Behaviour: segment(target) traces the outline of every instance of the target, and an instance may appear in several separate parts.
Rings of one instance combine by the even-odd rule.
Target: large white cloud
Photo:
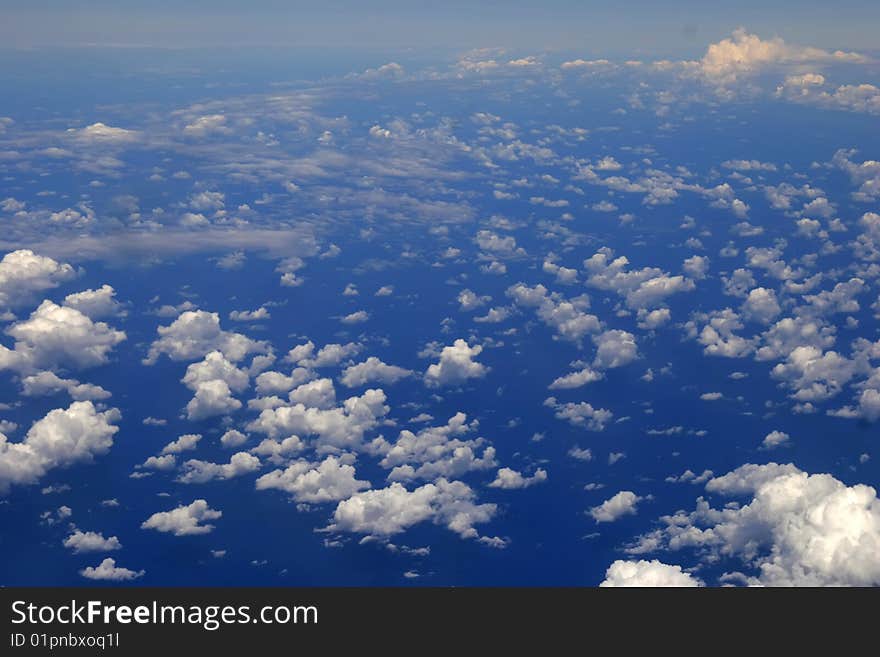
[[[253,340],[242,334],[221,330],[219,314],[199,310],[183,312],[171,325],[158,327],[157,331],[160,337],[152,343],[144,363],[150,365],[154,364],[163,353],[173,360],[178,361],[197,360],[214,351],[220,351],[225,358],[233,362],[238,362],[251,352],[264,353],[268,348],[265,343]]]
[[[449,420],[445,426],[424,428],[417,433],[406,430],[402,431],[393,445],[379,437],[369,445],[372,452],[382,455],[381,466],[390,470],[388,481],[407,481],[413,479],[425,479],[430,480],[440,477],[451,478],[458,477],[470,471],[489,469],[496,465],[495,451],[483,438],[465,439],[460,438],[477,429],[476,421],[468,423],[466,414],[459,412]]]
[[[370,482],[365,480],[357,480],[354,466],[343,458],[329,456],[319,463],[315,463],[303,460],[296,461],[283,470],[276,470],[257,478],[256,485],[257,490],[276,489],[289,493],[295,501],[307,503],[322,503],[347,499],[359,491],[370,488]]]
[[[442,349],[439,362],[428,367],[423,378],[427,386],[435,387],[461,384],[472,378],[483,378],[489,370],[486,366],[474,360],[482,351],[483,347],[479,345],[469,346],[465,339],[456,339],[452,346],[447,346]]]
[[[72,265],[59,263],[51,258],[38,255],[31,250],[23,249],[5,254],[0,263],[0,311],[10,307],[15,307],[28,303],[34,294],[55,287],[75,277],[76,273]]]
[[[400,533],[412,526],[428,520],[444,526],[465,538],[475,538],[479,535],[473,525],[490,521],[496,512],[496,504],[476,504],[474,491],[466,483],[441,479],[410,491],[398,483],[393,483],[387,488],[370,490],[358,493],[339,503],[334,513],[333,522],[327,529],[338,531],[345,531],[378,536],[388,536]]]
[[[4,434],[0,434],[0,493],[6,493],[12,485],[23,485],[35,483],[52,469],[66,467],[74,464],[91,462],[95,456],[105,454],[113,444],[113,438],[119,429],[111,423],[120,421],[121,415],[117,409],[98,412],[91,401],[73,402],[68,408],[51,410],[44,418],[34,423],[22,442],[10,443]]]
[[[344,400],[341,406],[328,409],[309,407],[302,403],[285,404],[262,410],[259,416],[247,426],[248,430],[264,434],[272,438],[288,437],[295,434],[305,436],[318,436],[317,447],[329,450],[358,448],[363,440],[364,434],[378,425],[380,419],[388,413],[390,408],[385,405],[386,395],[381,389],[368,389],[362,395]]]
[[[692,513],[682,511],[660,519],[665,526],[642,537],[629,551],[639,553],[661,549],[674,551],[691,548],[707,559],[734,558],[746,566],[745,581],[755,584],[786,586],[819,586],[836,585],[869,586],[880,584],[880,504],[874,488],[860,484],[848,486],[828,474],[809,474],[793,466],[771,463],[766,465],[747,464],[723,476],[711,479],[706,485],[707,492],[726,496],[751,497],[745,505],[728,504],[717,510],[701,497]]]
[[[694,587],[701,586],[702,582],[689,574],[683,572],[680,566],[666,564],[656,560],[648,561],[644,560],[632,561],[617,560],[611,564],[606,573],[606,579],[600,583],[599,587]]]
[[[74,308],[59,306],[51,301],[45,299],[27,320],[15,323],[5,331],[16,340],[13,350],[0,345],[0,369],[12,369],[26,373],[41,369],[52,369],[60,367],[80,369],[102,365],[108,362],[111,350],[126,338],[125,332],[114,329],[102,322],[93,322],[90,318]]]

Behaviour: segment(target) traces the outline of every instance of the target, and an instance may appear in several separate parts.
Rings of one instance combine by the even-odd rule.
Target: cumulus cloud
[[[43,371],[21,378],[22,392],[23,396],[45,396],[65,392],[75,401],[94,401],[105,400],[111,397],[111,393],[100,386],[80,382],[76,379],[62,378],[53,372],[47,371]]]
[[[599,505],[590,509],[589,513],[597,523],[612,522],[626,515],[634,515],[637,511],[637,503],[644,499],[631,491],[621,491],[616,494]]]
[[[507,289],[506,294],[519,306],[533,308],[543,322],[554,329],[561,338],[575,342],[579,342],[587,335],[601,330],[601,323],[595,315],[584,312],[589,306],[589,300],[584,296],[569,300],[555,293],[551,293],[542,285],[530,287],[521,282]]]
[[[339,382],[348,387],[362,386],[371,383],[393,384],[412,375],[413,371],[400,367],[386,364],[376,357],[369,357],[366,361],[350,366],[343,371]]]
[[[72,265],[59,263],[51,258],[38,255],[31,250],[23,249],[5,254],[0,263],[0,310],[28,303],[34,294],[53,288],[76,277],[76,273]]]
[[[543,405],[554,409],[556,418],[564,420],[577,427],[584,427],[592,431],[603,431],[607,423],[613,419],[613,413],[607,409],[595,408],[590,404],[586,402],[575,403],[571,402],[561,403],[554,397],[548,397]]]
[[[246,426],[249,431],[265,434],[272,439],[294,435],[308,436],[313,435],[317,436],[317,448],[324,450],[348,449],[360,446],[365,433],[376,427],[381,419],[391,410],[385,404],[387,395],[380,389],[368,389],[361,396],[351,397],[343,401],[341,406],[327,409],[311,407],[299,402],[263,409],[258,417]]]
[[[183,471],[176,481],[187,484],[204,483],[214,480],[227,480],[254,472],[260,468],[260,459],[246,452],[238,452],[231,456],[229,463],[221,464],[195,459],[190,459],[183,464]]]
[[[370,488],[370,482],[365,480],[357,480],[354,466],[341,457],[329,456],[321,462],[317,463],[301,460],[293,463],[284,469],[275,470],[258,478],[255,485],[258,490],[276,489],[289,493],[295,501],[305,503],[322,503],[347,499],[362,490]]]
[[[482,351],[483,347],[479,345],[469,346],[465,339],[456,339],[452,346],[447,346],[442,349],[439,362],[428,367],[424,376],[425,384],[431,387],[436,387],[461,384],[470,379],[484,377],[489,370],[486,366],[474,360]]]
[[[58,305],[45,299],[27,320],[15,323],[5,331],[16,341],[12,350],[0,344],[0,369],[12,369],[22,372],[31,372],[38,369],[52,369],[62,367],[81,369],[107,364],[112,349],[126,338],[126,333],[114,329],[102,322],[93,322],[88,316],[75,309]]]
[[[170,511],[155,513],[140,525],[142,529],[153,529],[165,533],[171,533],[176,536],[197,535],[210,533],[215,527],[207,522],[222,517],[222,511],[211,509],[205,499],[197,499],[187,506],[181,505]]]
[[[67,409],[55,409],[33,424],[22,442],[10,443],[4,434],[0,434],[0,494],[5,494],[12,485],[25,485],[35,483],[51,470],[70,466],[74,464],[92,462],[95,456],[105,454],[113,444],[113,438],[119,429],[111,423],[120,421],[121,415],[116,408],[98,412],[91,401],[73,402]]]
[[[753,73],[767,66],[778,64],[798,64],[822,62],[860,62],[867,61],[865,57],[856,53],[839,51],[831,52],[817,48],[788,44],[779,37],[765,40],[740,28],[734,32],[732,36],[710,45],[699,64],[701,72],[707,77],[722,81],[735,81],[738,76]]]
[[[86,579],[96,580],[117,581],[126,581],[136,579],[145,575],[145,570],[136,571],[116,565],[115,559],[107,557],[98,566],[94,567],[89,566],[79,572]]]
[[[219,314],[199,310],[183,312],[170,326],[160,326],[156,329],[160,337],[152,343],[143,364],[154,365],[160,356],[165,353],[173,361],[189,361],[201,358],[214,351],[218,351],[227,359],[233,362],[239,362],[251,352],[264,353],[268,348],[265,343],[252,340],[242,334],[224,331],[220,327]]]
[[[405,481],[415,479],[454,478],[471,471],[489,469],[496,465],[494,448],[487,445],[483,438],[466,439],[461,438],[477,429],[478,422],[468,423],[466,414],[459,412],[449,419],[446,425],[438,427],[427,427],[416,433],[406,430],[401,431],[396,441],[392,444],[379,437],[370,444],[370,450],[383,457],[379,465],[390,470],[388,481]]]
[[[95,552],[103,552],[121,549],[122,545],[116,536],[105,538],[102,533],[90,532],[92,531],[84,532],[77,529],[63,540],[63,546],[72,549],[74,553]]]
[[[656,560],[648,561],[644,560],[632,561],[617,560],[607,569],[605,580],[600,583],[599,587],[693,587],[702,586],[702,582],[691,575],[682,571],[681,567],[677,565],[669,565]]]
[[[351,532],[383,537],[399,534],[412,526],[428,520],[436,524],[442,525],[464,538],[477,538],[478,534],[473,525],[487,522],[493,518],[497,509],[495,504],[475,504],[475,492],[465,483],[442,478],[410,491],[396,481],[386,488],[363,491],[339,503],[334,513],[329,530]]]
[[[642,537],[629,551],[635,553],[661,549],[675,551],[692,548],[707,559],[730,558],[738,560],[748,569],[743,578],[750,584],[782,586],[826,586],[830,585],[875,586],[880,582],[880,504],[874,488],[860,484],[848,486],[828,474],[808,474],[791,465],[768,464],[764,465],[746,464],[723,476],[711,479],[706,485],[706,491],[728,497],[750,497],[746,504],[728,504],[717,510],[700,497],[695,510],[662,517],[663,527]]]
[[[499,469],[496,477],[489,485],[490,487],[504,489],[520,489],[528,487],[547,480],[547,471],[539,467],[531,476],[526,477],[521,472],[505,467]]]

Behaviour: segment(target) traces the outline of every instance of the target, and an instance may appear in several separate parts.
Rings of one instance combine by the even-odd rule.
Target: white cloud
[[[381,389],[368,389],[360,397],[352,397],[344,400],[341,407],[326,409],[306,407],[302,402],[263,409],[259,416],[248,425],[248,430],[264,434],[272,438],[285,437],[293,435],[318,435],[317,448],[331,450],[358,447],[363,439],[364,434],[377,426],[380,419],[391,410],[385,404],[386,396]]]
[[[152,366],[162,354],[166,354],[171,360],[177,361],[198,360],[213,351],[220,351],[229,361],[238,362],[251,352],[264,353],[267,349],[267,344],[250,339],[242,334],[220,330],[219,314],[199,310],[183,312],[171,325],[158,327],[157,331],[160,337],[151,344],[148,354],[143,363]]]
[[[626,515],[634,515],[637,511],[637,503],[644,499],[631,491],[621,491],[616,494],[599,505],[590,509],[589,513],[597,523],[612,522]]]
[[[597,372],[589,367],[585,367],[582,369],[555,379],[548,387],[550,389],[571,389],[581,387],[585,385],[602,379],[605,375],[601,372]]]
[[[626,331],[618,330],[610,330],[592,338],[596,346],[596,355],[593,363],[594,367],[605,369],[621,367],[630,363],[639,357],[634,335]]]
[[[739,559],[750,572],[745,577],[747,583],[782,586],[826,586],[830,585],[871,586],[880,584],[880,504],[874,488],[860,484],[848,486],[828,474],[808,474],[791,465],[770,464],[764,465],[746,464],[722,477],[711,479],[706,486],[707,492],[730,496],[752,496],[746,505],[726,505],[721,509],[714,509],[701,497],[692,513],[681,512],[660,519],[665,526],[642,537],[629,551],[696,549],[709,560],[724,556]]]
[[[598,409],[586,402],[572,403],[574,402],[559,403],[555,397],[548,397],[543,405],[555,409],[555,418],[565,420],[574,426],[587,428],[592,431],[602,431],[607,423],[613,419],[613,413],[606,409]]]
[[[64,546],[71,549],[76,553],[119,550],[123,547],[116,536],[105,538],[102,533],[90,532],[83,532],[77,529],[62,542]]]
[[[91,289],[68,295],[64,299],[63,305],[77,310],[94,320],[119,315],[122,311],[122,306],[115,298],[115,289],[109,285],[105,284],[101,288]]]
[[[214,529],[214,525],[205,524],[209,521],[219,519],[222,515],[222,511],[211,509],[205,499],[197,499],[187,506],[181,505],[171,511],[155,513],[142,523],[141,529],[154,529],[160,532],[171,533],[176,536],[196,535],[209,533]]]
[[[161,451],[161,454],[177,454],[196,449],[198,443],[202,438],[201,434],[186,434],[180,436],[175,440],[165,445]]]
[[[561,338],[575,342],[579,342],[588,334],[597,332],[601,330],[601,323],[596,316],[583,311],[589,307],[589,301],[584,295],[575,299],[567,300],[555,293],[550,294],[545,286],[540,285],[529,287],[521,282],[507,289],[506,294],[522,307],[534,308],[539,318],[547,325],[553,327]]]
[[[693,587],[702,586],[702,582],[689,574],[683,572],[679,565],[669,565],[656,560],[648,561],[644,560],[634,561],[617,560],[606,570],[606,578],[599,587]]]
[[[523,476],[521,472],[505,467],[498,470],[496,478],[489,485],[490,487],[504,489],[520,489],[528,487],[547,480],[547,474],[546,470],[539,468],[535,470],[534,474],[529,477]]]
[[[483,438],[464,440],[460,437],[474,431],[479,423],[475,421],[468,423],[466,414],[458,412],[443,427],[425,427],[417,433],[406,430],[401,431],[396,441],[392,444],[379,437],[370,444],[371,451],[383,456],[380,465],[391,470],[388,476],[388,481],[405,481],[415,479],[434,479],[438,477],[453,478],[471,471],[488,469],[496,466],[495,449],[487,445]]]
[[[404,368],[387,364],[375,357],[369,357],[366,361],[350,366],[343,371],[339,382],[348,387],[362,386],[371,383],[391,384],[413,375],[412,371]]]
[[[125,333],[114,329],[102,322],[95,322],[76,309],[60,306],[46,299],[27,320],[19,322],[6,329],[6,333],[16,340],[13,350],[0,345],[0,369],[8,368],[23,372],[60,367],[83,369],[108,363],[110,351],[127,337]]]
[[[257,478],[256,485],[257,490],[275,489],[282,490],[290,494],[297,502],[312,503],[322,503],[347,499],[359,491],[370,488],[370,481],[356,479],[356,472],[354,466],[334,456],[329,456],[320,463],[314,463],[302,460],[293,463],[283,470],[276,470]]]
[[[112,396],[110,392],[99,386],[91,384],[81,383],[77,379],[63,378],[50,371],[42,371],[35,374],[23,377],[21,381],[22,387],[22,395],[27,396],[45,396],[64,391],[75,401],[84,401],[89,400],[93,401],[106,400]]]
[[[755,34],[750,34],[743,29],[737,29],[731,37],[710,45],[699,65],[702,73],[708,77],[722,81],[734,81],[740,75],[753,73],[766,66],[780,64],[799,64],[819,62],[862,62],[867,60],[862,56],[855,53],[837,51],[831,52],[816,48],[788,44],[779,37],[763,40]]]
[[[488,371],[487,367],[473,359],[482,352],[483,347],[479,345],[469,346],[464,339],[456,339],[452,346],[447,346],[442,349],[439,362],[428,367],[424,376],[425,383],[430,387],[436,387],[461,384],[472,378],[483,378]]]
[[[238,452],[231,456],[229,463],[220,464],[194,459],[190,459],[183,464],[183,472],[176,480],[182,483],[204,483],[214,480],[226,480],[254,472],[260,468],[260,459],[246,452]]]
[[[54,288],[76,276],[76,272],[71,265],[59,263],[48,257],[38,255],[30,250],[24,249],[6,253],[0,263],[0,310],[11,307],[16,307],[28,302],[33,294]]]
[[[84,578],[95,580],[120,581],[126,581],[135,579],[141,577],[145,574],[145,570],[136,571],[117,566],[115,560],[108,557],[103,560],[97,567],[87,567],[79,572]]]
[[[400,533],[414,525],[428,520],[443,525],[465,538],[478,538],[474,524],[488,522],[494,516],[497,508],[495,504],[474,504],[475,495],[472,489],[463,482],[441,479],[410,491],[398,483],[392,483],[388,488],[370,490],[358,493],[339,503],[334,513],[333,522],[327,529],[338,531],[345,531],[378,536],[388,536]]]
[[[111,423],[120,421],[121,415],[116,408],[98,413],[91,401],[73,402],[68,408],[51,410],[44,418],[34,423],[22,442],[10,443],[4,435],[0,434],[0,493],[6,493],[11,485],[25,485],[35,483],[50,470],[69,466],[74,464],[91,462],[95,456],[105,454],[113,444],[113,437],[119,429]]]

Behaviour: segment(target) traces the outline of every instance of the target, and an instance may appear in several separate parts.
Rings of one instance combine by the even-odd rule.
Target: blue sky
[[[543,48],[578,48],[590,53],[695,53],[709,41],[717,40],[743,24],[771,35],[824,47],[876,48],[875,27],[880,16],[876,3],[864,1],[822,2],[739,2],[731,6],[687,0],[660,3],[644,1],[611,4],[589,1],[446,2],[442,3],[387,0],[376,2],[329,1],[320,3],[261,0],[245,3],[229,0],[215,2],[190,0],[175,2],[53,0],[34,2],[12,0],[4,3],[0,40],[8,46],[96,44],[126,46],[192,47],[250,45],[295,46],[457,48],[493,46]]]
[[[812,5],[788,23],[768,9],[747,29],[748,8],[734,20],[718,15],[648,41],[548,44],[540,29],[522,40],[489,7],[481,44],[446,40],[442,21],[419,49],[384,40],[381,48],[246,48],[6,49],[0,56],[0,222],[0,523],[0,584],[213,585],[880,585],[877,426],[880,416],[880,341],[877,332],[880,243],[880,70],[872,51],[808,20]],[[91,26],[104,43],[140,45],[144,32],[110,30],[112,16]],[[268,3],[247,20],[277,22],[282,10]],[[426,32],[428,9],[398,12]],[[519,30],[532,10],[525,5],[506,20]],[[322,34],[324,14],[308,16],[313,36]],[[150,16],[186,9],[158,3]]]

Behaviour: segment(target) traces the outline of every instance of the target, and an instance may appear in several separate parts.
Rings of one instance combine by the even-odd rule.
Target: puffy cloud
[[[801,402],[823,401],[837,395],[856,374],[862,366],[858,361],[848,359],[834,351],[823,352],[820,348],[809,346],[802,346],[794,349],[784,363],[777,364],[771,371],[771,377],[784,381],[792,391],[791,397]]]
[[[766,66],[778,64],[799,64],[817,62],[860,62],[865,61],[864,57],[855,53],[837,51],[831,52],[817,48],[788,44],[780,38],[765,40],[742,29],[737,29],[731,37],[710,45],[699,64],[701,72],[709,78],[722,81],[735,81],[738,76],[755,72]]]
[[[175,440],[165,445],[161,451],[161,454],[178,454],[186,451],[190,451],[196,449],[198,443],[202,438],[201,434],[186,434],[180,436]]]
[[[556,418],[565,420],[574,426],[587,428],[592,431],[602,431],[607,423],[613,419],[613,413],[605,409],[597,409],[587,402],[571,403],[573,402],[559,403],[555,397],[549,397],[544,401],[544,405],[554,409]]]
[[[644,499],[631,491],[621,491],[616,494],[599,505],[590,509],[589,513],[597,523],[612,522],[626,515],[634,515],[637,511],[637,503]]]
[[[221,436],[220,441],[221,445],[226,448],[233,448],[241,445],[248,441],[248,437],[240,431],[233,429],[229,429]]]
[[[82,383],[75,379],[63,378],[50,371],[43,371],[21,378],[22,394],[26,396],[42,396],[65,392],[75,401],[84,401],[88,400],[95,401],[109,399],[112,393],[97,385]]]
[[[263,475],[256,480],[257,490],[278,489],[289,493],[297,502],[310,503],[321,503],[348,499],[357,492],[370,488],[370,482],[365,480],[357,480],[354,466],[335,456],[329,456],[320,463],[314,463],[303,460],[295,462],[283,470],[279,469]]]
[[[436,387],[460,384],[472,378],[483,378],[488,371],[487,367],[473,359],[482,352],[483,347],[479,345],[469,346],[464,339],[456,339],[452,346],[447,346],[442,349],[439,362],[428,367],[424,376],[425,383],[430,387]]]
[[[345,324],[355,324],[362,323],[368,321],[370,316],[368,312],[363,310],[359,310],[342,317],[340,321]]]
[[[734,331],[742,329],[743,325],[738,315],[730,307],[720,311],[714,311],[707,315],[701,315],[697,318],[706,324],[699,331],[695,322],[689,323],[694,329],[698,342],[704,346],[705,355],[733,358],[741,358],[753,352],[754,346],[752,340],[736,335]]]
[[[464,312],[470,312],[482,306],[491,301],[491,296],[480,296],[468,289],[465,289],[460,292],[457,298],[460,305],[460,310]]]
[[[54,288],[64,282],[74,278],[77,274],[71,265],[59,263],[51,258],[38,255],[31,250],[23,249],[5,254],[0,263],[0,310],[21,305],[28,302],[35,293]]]
[[[533,475],[529,477],[524,477],[521,472],[505,467],[498,470],[496,478],[488,485],[491,487],[505,489],[520,489],[528,487],[547,480],[547,474],[546,470],[540,468],[536,469]]]
[[[33,424],[22,443],[10,443],[4,435],[0,434],[0,493],[6,493],[12,484],[25,485],[35,483],[51,469],[67,467],[74,464],[91,462],[95,456],[105,454],[113,444],[113,437],[119,429],[111,423],[120,421],[121,415],[116,408],[98,413],[91,401],[73,402],[67,409],[55,409]]]
[[[549,385],[549,389],[571,389],[581,387],[585,385],[602,379],[605,375],[601,372],[597,372],[589,367],[585,367],[582,369],[557,378]]]
[[[507,296],[513,299],[517,305],[524,307],[535,308],[538,317],[546,324],[555,329],[561,338],[575,342],[579,342],[588,334],[598,332],[601,328],[601,323],[596,316],[583,312],[589,305],[588,301],[585,296],[570,300],[566,300],[556,293],[550,294],[544,286],[540,284],[534,287],[529,287],[521,282],[506,290]]]
[[[413,371],[400,367],[386,364],[376,357],[369,357],[366,361],[350,366],[343,371],[339,381],[344,385],[350,387],[362,386],[371,383],[393,384],[412,375]]]
[[[428,520],[444,526],[465,538],[475,538],[479,535],[473,525],[487,522],[493,518],[497,508],[495,504],[476,504],[474,491],[462,481],[450,481],[442,478],[410,491],[398,483],[392,483],[388,488],[370,490],[358,493],[339,503],[334,513],[333,522],[327,529],[338,531],[345,531],[378,536],[388,536],[400,533],[412,526]]]
[[[170,326],[160,326],[156,329],[160,337],[152,343],[147,356],[144,360],[144,364],[153,365],[163,353],[173,361],[189,361],[199,359],[214,351],[219,351],[227,359],[233,362],[238,362],[251,352],[264,353],[268,348],[265,343],[252,340],[242,334],[224,331],[220,327],[219,314],[200,311],[184,311]]]
[[[97,319],[119,315],[122,310],[122,306],[115,298],[115,289],[109,285],[105,284],[100,289],[91,289],[67,295],[64,300],[63,305],[77,310],[92,319]]]
[[[822,586],[833,585],[870,586],[880,584],[880,504],[874,488],[860,484],[847,486],[828,474],[808,474],[791,465],[770,464],[764,465],[746,464],[726,475],[708,481],[706,491],[728,496],[753,496],[747,504],[714,509],[703,498],[699,499],[695,511],[661,518],[665,527],[643,537],[630,551],[697,549],[709,558],[735,557],[753,572],[746,579],[753,584],[788,586]]]
[[[170,511],[155,513],[142,523],[141,529],[153,529],[165,533],[171,533],[176,536],[196,535],[210,533],[215,527],[207,522],[222,517],[222,511],[211,509],[205,499],[197,499],[187,506],[181,505]]]
[[[260,459],[246,452],[239,452],[232,455],[229,463],[220,464],[194,459],[190,459],[183,464],[183,472],[176,480],[182,483],[205,483],[216,479],[226,480],[254,472],[260,468]]]
[[[606,579],[600,583],[599,587],[695,587],[702,586],[702,582],[691,575],[683,572],[680,566],[665,564],[656,559],[649,561],[644,560],[634,561],[617,560],[606,570]]]
[[[767,434],[763,440],[761,446],[764,449],[773,449],[787,445],[790,441],[790,435],[784,432],[778,430],[774,430]]]
[[[0,369],[13,369],[23,372],[61,367],[81,369],[101,365],[108,362],[110,351],[127,337],[125,333],[114,329],[102,322],[94,322],[78,310],[58,305],[46,299],[27,320],[19,322],[6,329],[6,333],[16,340],[13,350],[0,345]]]
[[[380,418],[386,415],[390,409],[385,405],[386,397],[382,389],[368,389],[361,396],[345,399],[340,407],[325,409],[306,407],[302,402],[263,409],[258,417],[248,425],[248,430],[265,434],[272,438],[285,437],[293,435],[318,435],[318,448],[329,450],[355,448],[360,447],[364,434],[377,426]]]
[[[224,381],[218,379],[201,383],[197,386],[194,397],[186,405],[187,418],[191,420],[196,421],[220,415],[226,415],[238,410],[242,407],[242,403],[233,397],[228,384]]]
[[[773,290],[761,287],[750,290],[742,306],[743,315],[748,319],[754,321],[764,324],[768,324],[777,317],[781,313],[781,309]]]
[[[110,551],[121,549],[122,546],[117,537],[113,536],[106,538],[101,533],[91,532],[83,532],[80,530],[76,530],[62,541],[64,546],[71,549],[76,553]]]
[[[87,567],[79,572],[86,579],[113,581],[126,581],[136,579],[143,576],[145,572],[144,570],[136,571],[116,565],[115,559],[107,557],[96,567]]]
[[[135,131],[107,125],[101,122],[97,122],[80,129],[68,129],[67,133],[76,140],[84,143],[114,145],[129,143],[138,139],[139,133]]]
[[[380,465],[391,470],[388,476],[388,481],[404,481],[414,479],[433,479],[439,477],[451,478],[460,476],[470,471],[489,469],[496,465],[494,447],[486,446],[483,437],[464,441],[460,437],[476,429],[477,421],[467,423],[467,416],[460,412],[450,418],[445,426],[425,428],[416,433],[407,430],[401,431],[396,441],[392,445],[380,437],[370,444],[371,451],[383,456]]]
[[[628,332],[620,330],[609,330],[593,338],[596,348],[596,356],[593,363],[594,367],[606,369],[621,367],[630,363],[639,357],[634,335]]]
[[[666,298],[677,293],[695,290],[695,282],[680,275],[673,276],[656,268],[647,267],[640,270],[628,270],[629,260],[624,256],[614,258],[614,252],[607,247],[603,247],[583,263],[588,273],[587,285],[601,290],[612,291],[624,298],[627,306],[633,309],[650,309],[663,303]]]
[[[182,382],[195,392],[194,397],[187,405],[187,415],[190,420],[199,420],[236,411],[242,406],[241,402],[231,396],[233,391],[240,392],[249,385],[249,375],[247,371],[237,368],[219,351],[212,351],[201,361],[189,365]]]
[[[316,352],[314,343],[310,341],[290,350],[285,360],[305,368],[315,368],[332,367],[338,365],[345,360],[360,353],[362,346],[358,343],[334,344],[328,344]]]

